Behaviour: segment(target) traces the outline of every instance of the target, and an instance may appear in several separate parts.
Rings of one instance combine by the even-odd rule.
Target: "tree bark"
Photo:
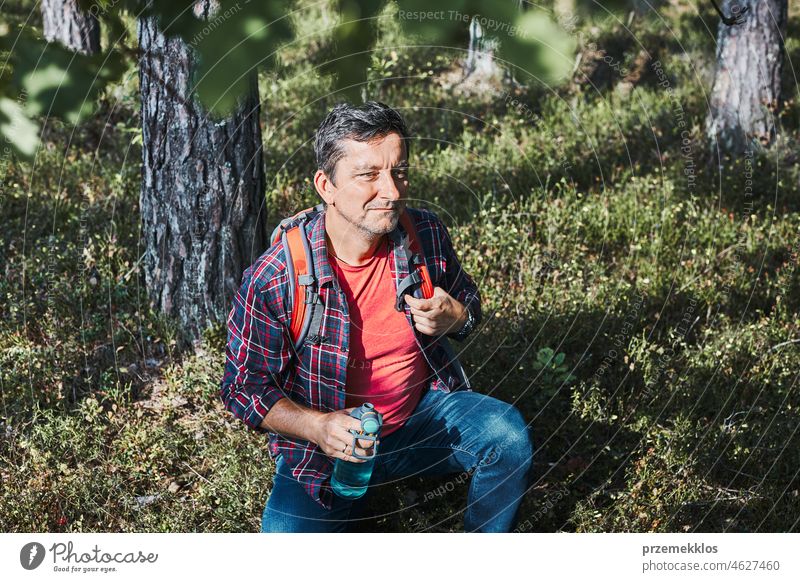
[[[82,10],[78,5],[77,0],[41,0],[41,11],[43,19],[43,30],[45,39],[49,42],[59,42],[68,48],[84,54],[94,54],[100,52],[100,24],[95,16]]]
[[[251,76],[251,92],[243,98],[237,111],[224,120],[209,118],[190,89],[195,58],[192,50],[178,37],[167,38],[157,27],[152,17],[139,20],[138,36],[141,51],[140,82],[143,141],[143,177],[140,197],[146,283],[150,299],[160,311],[179,320],[187,340],[197,339],[207,325],[225,321],[233,295],[240,284],[242,273],[266,248],[265,222],[262,207],[265,183],[256,73]]]
[[[473,18],[469,27],[469,40],[467,57],[465,64],[464,76],[467,77],[474,74],[484,78],[503,75],[494,59],[494,53],[496,49],[496,41],[488,37],[476,18]]]
[[[776,133],[776,116],[780,109],[780,85],[784,48],[782,40],[786,33],[788,0],[725,0],[721,7],[726,15],[736,14],[747,5],[749,9],[743,16],[745,22],[741,25],[729,26],[720,21],[718,30],[717,65],[710,101],[710,110],[706,122],[706,133],[712,144],[727,153],[739,154],[753,147],[771,145]]]

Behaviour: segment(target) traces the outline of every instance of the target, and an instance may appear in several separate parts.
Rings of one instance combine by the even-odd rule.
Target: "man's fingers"
[[[353,439],[361,429],[361,421],[348,415],[355,407],[332,412],[327,418],[325,434],[318,444],[324,453],[328,456],[335,459],[341,459],[348,462],[363,462],[367,459],[355,458],[354,453],[367,458],[372,456],[374,441],[358,439],[356,452],[353,448]]]
[[[416,311],[420,312],[424,312],[432,310],[438,302],[431,299],[419,299],[405,293],[404,297],[412,311],[412,313]]]
[[[370,440],[358,439],[357,442],[357,446],[363,449],[370,449],[375,445],[375,441]]]
[[[405,300],[409,305],[411,307],[416,307],[428,300],[425,299],[417,298],[407,293],[403,295]]]
[[[372,448],[366,449],[359,447],[357,447],[355,452],[359,455],[363,457],[371,457],[373,456],[373,452]],[[347,451],[350,452],[350,446]]]
[[[348,412],[341,415],[341,422],[338,423],[342,430],[346,432],[350,430],[361,430],[361,420],[349,416],[349,412],[352,408],[349,409],[346,409]]]
[[[419,313],[412,313],[413,321],[416,322],[422,323],[427,325],[431,325],[436,318],[435,317],[431,317],[430,313],[421,312]]]
[[[327,455],[329,456],[349,462],[364,462],[364,459],[359,459],[353,456],[353,448],[351,444],[341,443],[338,448]],[[358,454],[364,455],[366,453],[361,449],[357,449]]]
[[[335,443],[333,446],[344,455],[352,455],[353,451],[353,438],[356,437],[356,442],[357,452],[362,455],[371,455],[376,442],[370,439],[361,439],[349,432],[335,435]]]
[[[356,457],[355,454],[357,454],[363,457],[367,457],[371,456],[371,451],[367,451],[357,446],[354,452],[352,445],[347,445],[344,450],[345,452],[342,453],[344,460],[351,462],[363,462],[368,459],[361,459]]]
[[[435,328],[427,325],[416,323],[415,327],[419,332],[430,336],[437,335]]]

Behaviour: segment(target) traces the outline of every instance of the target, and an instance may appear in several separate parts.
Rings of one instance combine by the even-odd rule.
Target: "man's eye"
[[[394,172],[394,176],[399,179],[405,179],[408,175],[408,170],[404,169],[399,169],[401,170],[395,170]]]
[[[377,172],[369,172],[365,173],[362,173],[358,175],[360,178],[367,179],[373,179],[377,177]]]

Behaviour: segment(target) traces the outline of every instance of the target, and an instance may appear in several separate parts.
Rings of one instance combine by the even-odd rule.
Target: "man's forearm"
[[[271,407],[259,426],[271,432],[292,438],[297,438],[317,443],[318,419],[325,414],[302,406],[285,397],[279,400]]]

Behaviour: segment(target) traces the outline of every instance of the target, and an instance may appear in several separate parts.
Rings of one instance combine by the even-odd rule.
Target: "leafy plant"
[[[549,397],[553,395],[560,387],[568,384],[575,380],[575,376],[568,372],[569,368],[564,362],[566,357],[565,353],[557,353],[552,349],[548,347],[544,347],[537,352],[536,359],[533,364],[533,368],[537,371],[537,375],[539,379],[539,383],[542,388],[542,392]]]

